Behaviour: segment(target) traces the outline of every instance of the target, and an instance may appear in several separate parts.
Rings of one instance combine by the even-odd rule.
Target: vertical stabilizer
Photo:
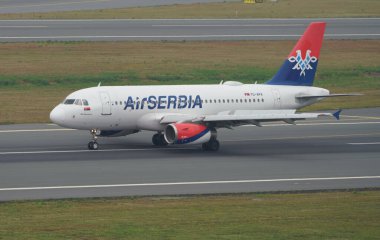
[[[282,85],[305,86],[312,86],[317,68],[320,50],[321,48],[324,34],[326,23],[322,22],[312,22],[308,27],[293,49],[290,53],[288,57],[285,61],[280,69],[273,78],[266,83],[272,85]]]

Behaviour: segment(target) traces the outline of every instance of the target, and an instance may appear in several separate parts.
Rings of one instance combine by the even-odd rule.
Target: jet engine
[[[187,123],[174,123],[166,126],[164,132],[164,136],[165,140],[169,143],[182,144],[199,144],[208,142],[216,133],[215,130],[212,130],[206,126],[201,124]]]

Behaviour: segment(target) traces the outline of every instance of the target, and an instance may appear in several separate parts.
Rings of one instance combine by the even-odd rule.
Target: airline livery
[[[312,86],[317,67],[320,50],[326,24],[322,22],[315,22],[310,24],[279,70],[272,79],[263,84],[245,84],[235,81],[228,81],[223,83],[211,85],[179,85],[157,86],[101,86],[83,89],[70,94],[63,102],[54,108],[50,114],[50,119],[58,125],[69,128],[85,130],[90,130],[93,139],[88,143],[88,149],[95,150],[99,148],[98,137],[117,137],[136,133],[142,130],[156,131],[152,138],[153,145],[166,146],[170,144],[202,144],[202,149],[216,152],[219,148],[217,133],[217,128],[231,128],[237,126],[250,124],[260,126],[262,122],[281,121],[292,124],[297,120],[316,118],[320,116],[335,116],[338,120],[340,111],[333,114],[329,113],[297,113],[296,110],[314,103],[327,97],[346,96],[351,94],[330,94],[328,90]]]

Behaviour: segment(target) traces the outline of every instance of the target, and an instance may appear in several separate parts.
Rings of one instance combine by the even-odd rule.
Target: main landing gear
[[[156,146],[167,146],[168,144],[165,139],[163,134],[161,133],[156,133],[158,134],[154,134],[152,138],[152,143]]]
[[[220,145],[219,141],[215,138],[212,138],[208,141],[210,142],[204,143],[202,145],[202,150],[207,151],[218,151],[220,146]]]
[[[88,143],[88,149],[91,150],[98,150],[99,146],[99,144],[97,142],[97,137],[96,133],[97,131],[96,129],[92,129],[90,132],[92,136],[92,138],[93,140]]]

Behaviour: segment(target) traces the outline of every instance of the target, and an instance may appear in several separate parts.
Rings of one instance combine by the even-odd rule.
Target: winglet
[[[339,110],[332,114],[337,120],[340,120],[340,114],[342,111],[342,109],[339,109]]]

